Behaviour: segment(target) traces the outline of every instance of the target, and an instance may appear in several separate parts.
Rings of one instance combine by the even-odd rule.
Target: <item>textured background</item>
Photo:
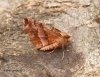
[[[100,0],[0,0],[0,77],[100,77],[100,23],[95,21],[95,16],[99,14],[100,14]],[[70,40],[73,42],[68,46],[66,46],[65,51],[65,56],[64,60],[61,59],[62,55],[62,49],[58,49],[53,53],[48,55],[47,52],[42,52],[36,49],[30,42],[27,34],[26,34],[22,31],[23,21],[24,17],[30,17],[34,19],[43,23],[48,24],[65,32],[72,36],[71,37]]]

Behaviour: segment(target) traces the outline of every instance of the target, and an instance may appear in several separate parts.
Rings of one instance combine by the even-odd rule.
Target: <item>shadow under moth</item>
[[[29,34],[30,42],[36,46],[37,48],[38,49],[42,51],[53,50],[54,50],[59,47],[62,47],[63,50],[61,51],[64,51],[64,47],[65,45],[70,43],[70,41],[68,40],[70,37],[67,33],[63,32],[62,32],[59,30],[53,27],[42,23],[31,19],[32,18],[24,18],[24,20],[23,31],[28,34]]]

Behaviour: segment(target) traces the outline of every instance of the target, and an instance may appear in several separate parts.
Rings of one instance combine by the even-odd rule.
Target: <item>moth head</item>
[[[72,36],[67,35],[66,38],[68,39]]]
[[[70,37],[67,33],[63,32],[59,33],[65,38],[69,39]]]

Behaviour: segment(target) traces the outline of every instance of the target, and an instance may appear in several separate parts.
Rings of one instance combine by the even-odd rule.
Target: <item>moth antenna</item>
[[[70,34],[70,31],[71,27],[69,22],[69,18],[67,19],[68,23],[68,34]]]

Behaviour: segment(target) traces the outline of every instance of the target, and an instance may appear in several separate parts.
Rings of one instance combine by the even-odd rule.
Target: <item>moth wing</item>
[[[60,31],[61,33],[61,31],[53,27],[48,25],[44,25],[43,27],[46,35],[47,35],[47,38],[49,42],[49,44],[52,44],[56,41],[54,40],[58,38],[61,37]]]
[[[23,27],[24,31],[26,31],[27,34],[28,32],[30,39],[31,43],[33,44],[38,48],[40,48],[44,46],[48,45],[48,41],[43,29],[43,28],[40,22],[38,22],[29,18],[25,18],[24,21],[24,29]]]
[[[32,35],[29,35],[30,41],[31,43],[35,45],[38,49],[42,47],[42,44],[39,37],[38,36],[37,32],[34,33],[34,32],[29,33]]]

